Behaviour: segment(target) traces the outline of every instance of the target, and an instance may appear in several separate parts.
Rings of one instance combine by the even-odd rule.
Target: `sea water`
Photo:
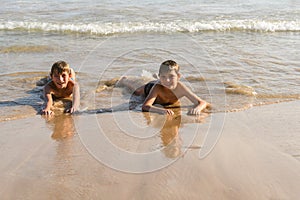
[[[131,77],[135,82],[137,87],[157,73],[160,65],[164,60],[173,59],[180,65],[181,81],[185,82],[196,94],[212,104],[212,112],[226,112],[243,110],[254,106],[300,99],[300,54],[300,0],[284,0],[280,1],[270,0],[251,1],[227,0],[215,1],[191,0],[184,1],[180,0],[166,1],[159,0],[129,1],[112,0],[108,1],[78,0],[74,1],[58,0],[51,1],[25,0],[0,0],[0,107],[1,121],[15,119],[37,114],[43,106],[42,93],[42,85],[36,84],[41,78],[48,76],[52,64],[59,60],[65,60],[77,72],[77,79],[81,87],[81,108],[87,111],[94,111],[113,107],[115,111],[127,109],[131,91],[114,85],[115,81],[124,76]]]

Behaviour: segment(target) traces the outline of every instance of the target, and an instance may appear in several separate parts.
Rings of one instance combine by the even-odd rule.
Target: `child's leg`
[[[141,86],[136,89],[135,85],[137,84],[133,84],[136,82],[132,80],[130,80],[126,77],[123,77],[118,81],[117,86],[121,86],[126,87],[130,90],[133,91],[133,94],[139,96],[144,95],[144,86],[146,85]]]
[[[144,97],[145,93],[144,95],[144,89],[145,85],[144,85],[140,87],[135,90],[133,94],[138,96],[142,96],[143,95]]]

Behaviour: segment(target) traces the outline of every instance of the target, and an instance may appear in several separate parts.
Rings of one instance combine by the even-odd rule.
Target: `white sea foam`
[[[99,35],[106,35],[128,33],[133,33],[156,32],[163,33],[186,32],[216,31],[255,31],[262,32],[295,31],[300,31],[300,21],[296,20],[292,21],[275,21],[253,20],[221,20],[217,21],[183,21],[161,22],[138,22],[116,23],[86,23],[88,24],[80,23],[66,23],[34,22],[12,21],[0,22],[0,30],[23,30],[27,31],[66,32],[83,33]]]

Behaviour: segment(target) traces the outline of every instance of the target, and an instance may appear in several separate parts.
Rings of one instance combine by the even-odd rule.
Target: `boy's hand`
[[[49,109],[43,109],[42,112],[43,115],[51,115],[54,113]]]
[[[165,109],[164,115],[165,114],[170,115],[174,115],[174,111],[173,111],[169,109]]]
[[[200,115],[202,110],[203,109],[200,109],[196,107],[197,108],[193,108],[187,113],[190,115]]]
[[[70,113],[71,114],[75,113],[78,109],[77,109],[74,107],[71,108],[67,110],[66,109],[66,113]]]

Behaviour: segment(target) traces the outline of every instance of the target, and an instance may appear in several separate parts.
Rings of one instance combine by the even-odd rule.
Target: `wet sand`
[[[186,116],[182,116],[180,126],[164,126],[160,124],[160,116],[153,115],[148,118],[141,112],[128,112],[105,113],[94,115],[80,115],[76,116],[62,115],[48,121],[39,116],[5,122],[1,122],[0,154],[0,193],[1,199],[206,199],[297,199],[300,195],[299,187],[300,181],[300,124],[300,101],[283,103],[256,107],[246,111],[226,114],[223,128],[219,139],[213,150],[205,157],[199,160],[199,154],[207,132],[213,119],[219,119],[220,113],[208,117],[204,123],[193,123],[193,118]],[[163,132],[157,133],[162,135],[149,140],[137,139],[123,135],[124,131],[128,133],[132,128],[130,124],[125,123],[129,114],[132,121],[136,121],[141,130],[158,130],[160,126],[164,127],[167,133],[179,132],[178,139],[169,141],[179,141],[180,152],[172,151],[171,155],[158,147],[168,138]],[[99,140],[97,132],[92,133],[98,125],[105,134],[105,136],[122,149],[133,152],[144,153],[152,149],[157,153],[154,160],[143,160],[147,163],[128,163],[127,158],[117,157],[109,147],[102,148],[103,141]],[[153,172],[141,173],[141,171],[156,164],[174,162]],[[92,149],[97,147],[110,163],[101,163],[97,158]],[[122,169],[139,170],[140,173],[126,173],[106,166],[121,167],[122,163],[129,166]],[[191,140],[196,129],[197,136],[191,145],[184,140]],[[146,137],[153,132],[141,131],[140,137]],[[153,122],[148,124],[150,118]],[[136,168],[131,166],[141,166]]]

